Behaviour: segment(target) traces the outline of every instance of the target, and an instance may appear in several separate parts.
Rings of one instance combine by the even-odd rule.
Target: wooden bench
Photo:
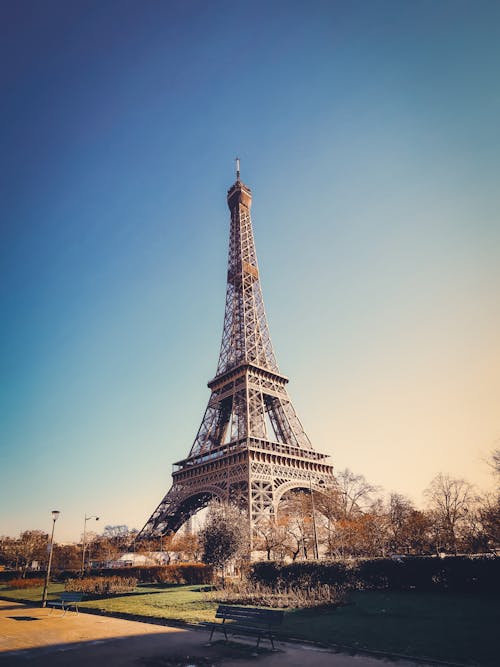
[[[273,634],[273,630],[282,623],[284,612],[281,610],[274,610],[251,607],[244,607],[228,605],[219,605],[216,614],[216,619],[222,619],[222,623],[214,622],[212,625],[212,629],[209,642],[211,642],[214,632],[217,630],[223,631],[227,642],[227,630],[232,634],[236,632],[257,636],[257,648],[259,645],[261,637],[268,637],[274,650]]]
[[[70,607],[74,607],[78,614],[78,603],[81,602],[83,595],[81,592],[66,591],[61,593],[60,599],[57,601],[48,601],[46,605],[52,607],[60,606],[63,611],[64,611],[63,615],[67,612]]]

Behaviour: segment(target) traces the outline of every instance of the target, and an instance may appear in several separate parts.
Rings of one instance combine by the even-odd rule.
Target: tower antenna
[[[237,157],[235,158],[236,164],[236,173],[237,181],[241,180],[240,179],[240,161],[239,157]]]

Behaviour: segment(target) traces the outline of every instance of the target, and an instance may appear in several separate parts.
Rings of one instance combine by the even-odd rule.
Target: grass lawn
[[[500,620],[497,600],[492,596],[444,594],[440,593],[390,592],[352,592],[346,606],[332,610],[287,610],[281,634],[325,643],[341,644],[356,649],[368,649],[475,665],[496,665],[498,658],[496,635]],[[82,602],[81,606],[112,613],[120,613],[153,617],[193,623],[213,620],[216,604],[205,599],[198,586],[162,585],[140,585],[134,593]],[[20,590],[0,587],[0,596],[40,602],[42,588]],[[49,598],[56,598],[63,589],[63,584],[50,584]]]
[[[487,665],[498,665],[497,631],[500,626],[499,601],[492,596],[466,595],[435,593],[365,591],[351,593],[347,606],[321,614],[317,611],[301,610],[287,612],[284,627],[289,635],[317,641],[337,643],[357,648],[363,648],[420,657],[425,657],[460,663]]]
[[[83,602],[82,607],[96,608],[102,611],[128,613],[145,616],[161,618],[190,623],[199,623],[205,621],[213,621],[215,617],[216,603],[205,600],[199,589],[199,585],[188,586],[170,585],[139,585],[136,592],[109,598]]]
[[[106,612],[127,614],[167,619],[189,623],[197,623],[214,620],[217,604],[205,600],[198,585],[189,586],[185,585],[155,585],[139,584],[133,593],[121,594],[79,602],[79,608],[88,608]],[[42,595],[42,587],[37,587],[25,589],[12,589],[0,585],[0,596],[14,600],[22,600],[36,602],[40,602]],[[64,589],[64,584],[51,583],[48,590],[48,600],[58,599],[60,594]]]
[[[41,603],[43,588],[42,586],[37,586],[32,588],[22,589],[14,589],[9,587],[5,584],[0,584],[0,597],[6,598],[15,601],[19,600],[23,601],[36,602]],[[48,589],[48,600],[54,599],[58,599],[59,595],[64,589],[64,584],[54,583],[50,583]]]

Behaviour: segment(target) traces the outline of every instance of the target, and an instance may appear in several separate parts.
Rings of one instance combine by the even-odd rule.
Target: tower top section
[[[229,190],[227,196],[228,206],[231,211],[240,204],[244,205],[248,210],[251,207],[252,199],[251,189],[240,180],[240,160],[237,156],[235,160],[236,164],[236,180]]]
[[[227,192],[227,201],[231,217],[230,231],[226,299],[223,336],[216,378],[243,365],[251,364],[272,373],[279,373],[271,342],[260,285],[260,280],[250,211],[252,200],[252,191],[240,179],[239,159],[236,157],[236,180]]]

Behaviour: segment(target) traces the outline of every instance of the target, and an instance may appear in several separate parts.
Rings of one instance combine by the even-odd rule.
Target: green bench
[[[63,615],[67,612],[70,607],[74,607],[78,614],[78,603],[82,601],[83,593],[80,592],[66,591],[61,593],[60,599],[56,601],[48,601],[46,605],[52,608],[56,607],[60,607],[64,611]]]
[[[227,634],[228,630],[231,634],[239,633],[257,636],[257,642],[256,647],[258,647],[260,642],[261,637],[267,637],[270,641],[274,651],[273,631],[282,623],[284,612],[281,610],[274,610],[251,607],[244,607],[228,605],[219,605],[216,612],[216,619],[220,619],[223,621],[213,623],[209,642],[211,642],[214,632],[217,630],[223,631],[226,641],[228,640]]]

